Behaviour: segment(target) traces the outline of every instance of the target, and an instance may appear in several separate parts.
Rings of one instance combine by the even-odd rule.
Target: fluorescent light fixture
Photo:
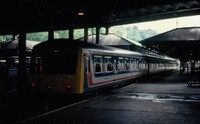
[[[83,16],[84,14],[84,13],[81,9],[78,13],[79,16]]]

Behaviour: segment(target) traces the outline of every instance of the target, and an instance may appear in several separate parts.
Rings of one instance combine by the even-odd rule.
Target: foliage
[[[38,32],[36,33],[27,33],[26,38],[28,40],[42,42],[48,40],[48,32]]]
[[[115,27],[111,27],[110,32],[114,33],[119,36],[122,36],[131,40],[138,41],[140,41],[147,38],[151,37],[157,34],[157,32],[150,29],[144,30],[139,30],[137,26],[117,26]],[[48,40],[48,32],[37,32],[35,33],[27,33],[26,38],[28,40],[42,42]],[[54,37],[55,39],[64,38],[69,38],[69,30],[63,30],[61,31],[54,31]],[[84,37],[84,29],[74,29],[74,39],[78,39],[79,38]],[[0,36],[0,42],[10,40],[12,39],[12,35],[3,35],[5,36]],[[96,28],[88,28],[88,35],[95,34],[96,34]],[[103,34],[106,32],[105,28],[100,28],[100,33]]]
[[[84,29],[75,29],[74,32],[73,36],[74,34],[73,38],[74,36],[74,39],[78,39],[84,37]]]
[[[96,34],[96,28],[88,28],[88,35],[95,34]]]
[[[158,33],[155,31],[150,29],[144,30],[139,30],[137,26],[131,26],[127,27],[119,26],[115,26],[117,27],[112,27],[112,32],[119,36],[122,36],[129,39],[136,41],[140,41],[145,39],[156,35]]]
[[[0,37],[0,42],[8,41],[14,38],[13,37],[12,35],[3,35],[1,36]]]
[[[61,31],[54,31],[54,38],[56,39],[65,38],[69,38],[69,30],[63,30]]]

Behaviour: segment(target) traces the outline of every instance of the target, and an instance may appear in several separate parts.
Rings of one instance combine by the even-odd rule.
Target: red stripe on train
[[[111,82],[113,82],[113,83],[117,81],[121,81],[127,79],[135,78],[140,77],[145,74],[138,74],[138,75],[127,77],[119,78],[114,80],[110,80],[102,82],[93,83],[91,74],[89,77],[88,75],[88,83],[89,87],[100,85],[107,84]]]

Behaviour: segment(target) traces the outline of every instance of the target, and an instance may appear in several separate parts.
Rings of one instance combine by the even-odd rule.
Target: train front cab
[[[48,54],[36,54],[32,56],[31,61],[31,65],[30,72],[28,77],[28,81],[31,87],[31,91],[38,92],[53,93],[57,93],[78,94],[83,93],[83,85],[84,77],[83,73],[84,69],[82,53],[79,47],[76,52],[72,54],[68,53],[69,54],[63,53],[59,53],[55,50],[54,53]]]

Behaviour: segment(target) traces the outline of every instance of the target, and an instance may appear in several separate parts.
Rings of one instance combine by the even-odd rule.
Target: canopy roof
[[[142,42],[159,41],[196,41],[200,40],[200,27],[190,27],[188,28],[179,28],[171,30],[162,34],[157,35],[153,37],[146,39],[140,42],[144,43]]]
[[[140,42],[141,43],[146,46],[156,50],[160,52],[171,56],[177,58],[179,58],[186,61],[189,59],[194,59],[199,60],[200,56],[199,47],[200,49],[200,28],[198,27],[194,27],[196,28],[183,28],[175,29],[159,35],[146,39]]]
[[[100,45],[106,45],[110,46],[117,45],[131,45],[142,46],[141,43],[140,43],[136,41],[131,40],[120,36],[118,36],[114,34],[110,34],[106,35],[100,35],[99,42]],[[96,43],[96,35],[89,35],[88,37],[88,41],[86,42],[95,43]],[[85,39],[83,38],[79,39],[79,40],[83,41]]]
[[[0,45],[0,56],[17,56],[19,51],[18,46],[19,40],[10,40],[12,41],[1,42]],[[27,40],[26,43],[26,49],[27,53],[30,53],[33,48],[36,44],[40,43],[41,42],[31,41]]]
[[[138,0],[76,0],[2,0],[0,6],[0,11],[1,15],[0,24],[0,34],[14,34],[22,32],[46,31],[53,30],[57,30],[64,29],[85,27],[102,26],[110,26],[130,23],[146,21],[162,19],[193,15],[198,15],[200,7],[200,0]]]

